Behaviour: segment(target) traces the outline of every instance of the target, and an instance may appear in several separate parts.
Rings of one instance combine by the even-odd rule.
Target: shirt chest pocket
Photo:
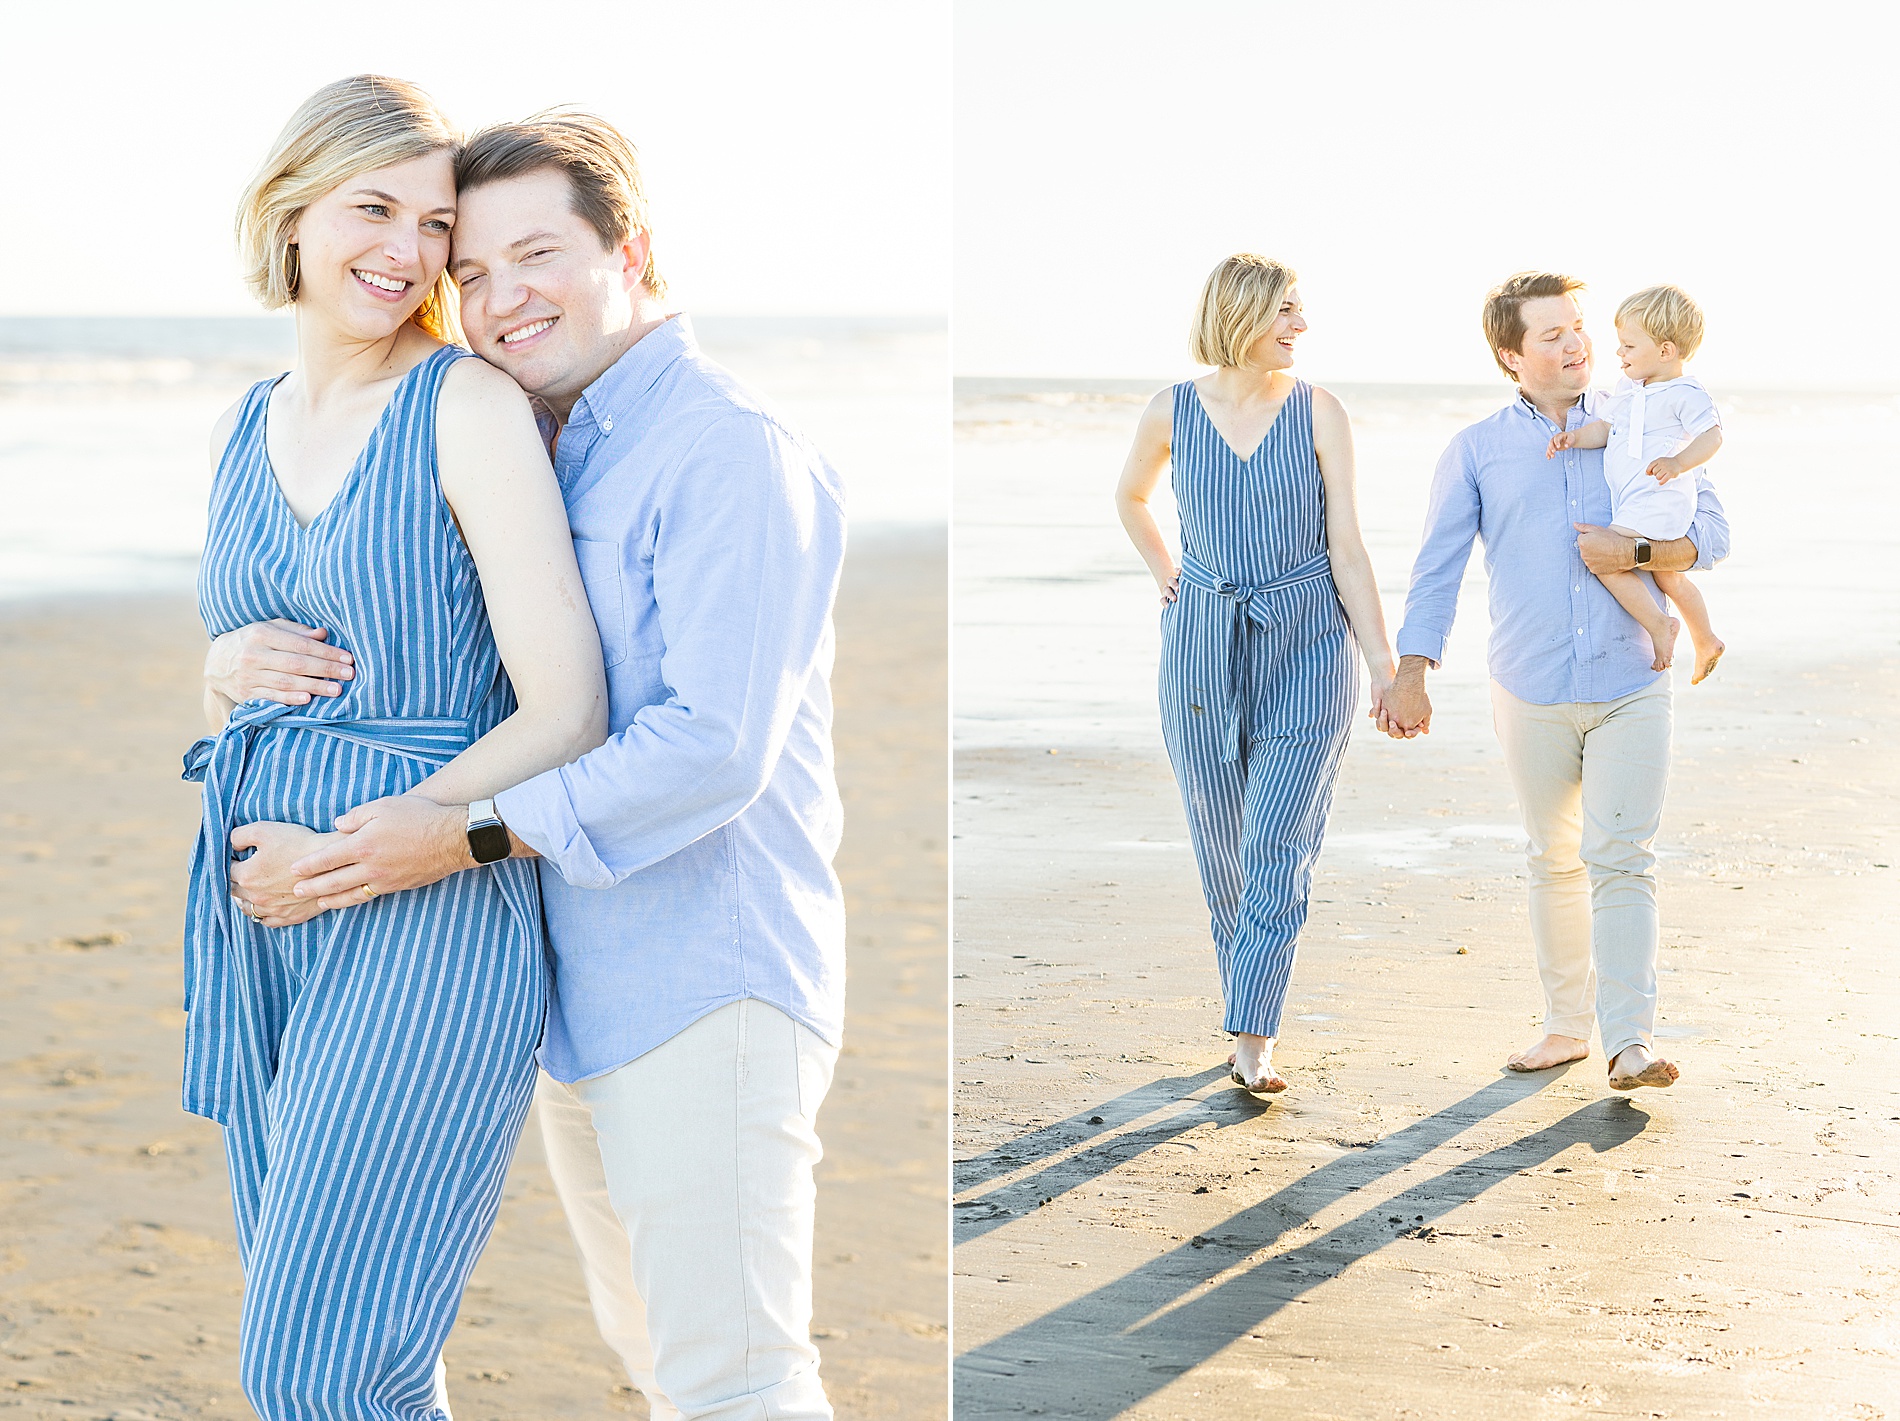
[[[574,548],[579,569],[600,637],[604,667],[611,668],[625,660],[628,654],[628,631],[619,547],[616,543],[576,538]]]

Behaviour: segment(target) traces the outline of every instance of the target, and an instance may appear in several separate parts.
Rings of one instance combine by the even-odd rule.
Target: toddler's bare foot
[[[1534,1045],[1507,1058],[1507,1067],[1512,1071],[1526,1073],[1544,1070],[1573,1061],[1588,1058],[1589,1048],[1587,1040],[1549,1033]]]
[[[1230,1080],[1254,1094],[1271,1094],[1285,1091],[1289,1084],[1273,1067],[1272,1054],[1275,1038],[1246,1034],[1236,1034],[1236,1052],[1229,1058],[1232,1069]]]
[[[1707,643],[1697,642],[1695,648],[1697,668],[1692,680],[1692,684],[1698,684],[1712,673],[1725,651],[1725,644],[1718,638],[1711,637]]]
[[[1666,630],[1663,638],[1659,643],[1652,638],[1655,654],[1651,669],[1658,671],[1668,670],[1673,664],[1674,647],[1680,631],[1680,621],[1675,618],[1665,618]]]
[[[1665,1088],[1673,1085],[1679,1077],[1678,1068],[1669,1061],[1653,1057],[1645,1046],[1638,1044],[1627,1047],[1616,1056],[1609,1066],[1609,1083],[1612,1089],[1627,1091],[1647,1086]]]

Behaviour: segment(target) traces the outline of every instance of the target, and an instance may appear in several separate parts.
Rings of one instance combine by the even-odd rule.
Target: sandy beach
[[[0,605],[0,668],[10,692],[0,727],[0,1087],[0,1415],[142,1421],[250,1416],[235,1381],[239,1279],[218,1127],[178,1110],[180,946],[184,867],[197,822],[196,788],[177,781],[178,756],[200,730],[196,668],[204,642],[190,599],[170,593]],[[839,863],[850,911],[849,1005],[843,1058],[819,1123],[828,1148],[820,1179],[815,1323],[830,1392],[841,1418],[944,1416],[947,1320],[944,1215],[944,550],[941,530],[861,536],[853,546],[838,614],[837,748],[849,824]],[[445,1356],[458,1421],[535,1421],[647,1414],[595,1333],[568,1235],[531,1124],[515,1162],[494,1239],[476,1274]]]
[[[1429,738],[1393,743],[1360,722],[1342,775],[1276,1059],[1293,1087],[1268,1105],[1226,1086],[1217,978],[1180,803],[1153,724],[1153,592],[1113,523],[1107,495],[1139,398],[1112,391],[1015,395],[981,387],[959,401],[956,864],[956,1416],[1105,1419],[1900,1416],[1900,1093],[1886,1064],[1900,1025],[1895,919],[1900,918],[1900,662],[1889,531],[1856,521],[1841,554],[1802,584],[1792,550],[1824,509],[1773,527],[1752,495],[1753,482],[1794,446],[1793,425],[1756,405],[1721,476],[1737,523],[1737,555],[1704,582],[1734,654],[1705,686],[1677,685],[1675,763],[1662,837],[1661,1047],[1683,1066],[1678,1087],[1621,1097],[1607,1089],[1601,1057],[1529,1078],[1506,1073],[1504,1057],[1537,1036],[1542,1003],[1529,944],[1521,827],[1491,726],[1483,668],[1483,576],[1474,569]],[[1479,400],[1423,393],[1357,401],[1367,531],[1395,626],[1431,456]],[[1877,507],[1868,417],[1828,434]]]
[[[1616,1097],[1598,1059],[1527,1078],[1500,1069],[1508,1052],[1536,1037],[1539,1005],[1509,788],[1477,696],[1441,699],[1434,736],[1402,745],[1359,733],[1348,758],[1277,1058],[1293,1087],[1269,1106],[1225,1085],[1217,982],[1176,792],[1164,761],[1041,751],[960,754],[957,799],[957,1417],[1102,1417],[1889,1416],[1900,1413],[1900,1096],[1886,1062],[1900,1031],[1894,924],[1900,905],[1900,761],[1869,752],[1899,731],[1900,663],[1741,669],[1678,699],[1678,759],[1664,837],[1660,1046],[1683,1065],[1677,1088]]]

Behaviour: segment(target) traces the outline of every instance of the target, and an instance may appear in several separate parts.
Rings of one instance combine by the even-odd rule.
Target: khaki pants
[[[1665,674],[1650,686],[1614,701],[1541,705],[1520,701],[1493,681],[1494,724],[1517,794],[1529,843],[1531,929],[1544,992],[1546,1032],[1588,1040],[1594,1010],[1607,1062],[1631,1044],[1651,1045],[1655,1021],[1658,926],[1653,841],[1658,831],[1667,778],[1672,721],[1670,682]]]
[[[829,1421],[833,1414],[819,1380],[819,1358],[810,1338],[815,1166],[822,1154],[813,1121],[831,1080],[838,1050],[762,1001],[745,1000],[718,1009],[642,1057],[601,1077],[569,1086],[542,1074],[536,1096],[551,1172],[579,1250],[597,1325],[647,1399],[654,1421]]]

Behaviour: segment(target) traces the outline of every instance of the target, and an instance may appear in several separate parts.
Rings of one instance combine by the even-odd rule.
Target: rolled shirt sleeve
[[[733,820],[765,790],[801,704],[830,668],[831,613],[844,551],[844,513],[812,473],[808,453],[772,421],[741,413],[712,428],[670,474],[652,536],[652,587],[661,641],[658,672],[666,697],[641,707],[606,743],[567,765],[497,795],[498,809],[508,826],[576,887],[607,888]]]
[[[1467,441],[1459,436],[1448,445],[1435,469],[1420,551],[1414,563],[1403,622],[1395,642],[1398,655],[1421,655],[1440,664],[1454,621],[1464,572],[1481,525],[1481,504]]]

